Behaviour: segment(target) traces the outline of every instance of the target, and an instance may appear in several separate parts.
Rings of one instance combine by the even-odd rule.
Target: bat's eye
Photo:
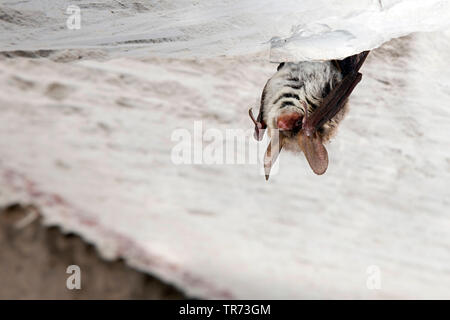
[[[277,68],[277,72],[278,71],[283,67],[285,63],[283,62],[282,64],[281,62]]]

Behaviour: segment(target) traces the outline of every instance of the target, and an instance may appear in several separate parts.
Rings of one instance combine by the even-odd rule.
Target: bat
[[[336,132],[339,123],[347,111],[347,101],[354,88],[361,80],[362,74],[358,72],[370,51],[363,52],[340,60],[295,63],[291,62],[282,63],[278,66],[277,71],[267,82],[262,93],[259,113],[256,120],[250,108],[249,115],[255,126],[254,136],[256,140],[261,141],[267,128],[271,140],[264,156],[265,179],[268,180],[271,168],[283,148],[296,152],[303,152],[313,172],[319,175],[324,174],[328,167],[328,154],[324,145]]]

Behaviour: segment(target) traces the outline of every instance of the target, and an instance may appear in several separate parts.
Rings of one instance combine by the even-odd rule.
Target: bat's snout
[[[280,130],[284,130],[289,131],[287,130],[292,130],[300,125],[301,125],[303,116],[300,114],[296,112],[292,112],[292,113],[283,114],[278,117],[277,120],[277,128]]]

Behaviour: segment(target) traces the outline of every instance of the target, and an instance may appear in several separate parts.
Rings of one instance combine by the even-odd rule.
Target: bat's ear
[[[276,160],[279,154],[280,153],[284,143],[284,137],[278,133],[273,136],[273,137],[268,146],[266,152],[264,156],[264,167],[266,182],[269,178],[270,172],[272,167]]]
[[[308,136],[302,132],[298,136],[298,142],[300,147],[304,153],[309,164],[312,170],[318,175],[322,175],[327,170],[328,164],[328,155],[327,151],[324,146],[320,137],[316,131],[312,136]]]
[[[256,140],[261,141],[263,138],[264,132],[267,126],[266,125],[262,119],[261,114],[262,113],[259,114],[257,119],[255,119],[252,112],[252,108],[250,108],[249,111],[249,115],[255,126],[254,132],[254,136]]]

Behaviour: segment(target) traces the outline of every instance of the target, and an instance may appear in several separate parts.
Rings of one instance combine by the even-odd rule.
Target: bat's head
[[[277,71],[267,82],[263,92],[261,104],[264,116],[264,121],[270,130],[279,129],[286,137],[293,137],[300,131],[303,118],[313,113],[322,102],[324,98],[341,78],[340,72],[333,66],[331,62],[300,62],[298,63],[288,62],[279,64]],[[330,126],[327,125],[320,129],[319,135],[326,141],[331,137]]]
[[[296,138],[296,136],[302,128],[302,123],[306,112],[308,112],[308,105],[306,101],[301,98],[302,93],[301,89],[294,92],[290,87],[282,87],[280,88],[276,77],[272,77],[266,86],[265,91],[265,97],[263,106],[265,119],[264,120],[267,125],[270,136],[276,130],[284,139],[284,149],[295,151],[300,151]]]

